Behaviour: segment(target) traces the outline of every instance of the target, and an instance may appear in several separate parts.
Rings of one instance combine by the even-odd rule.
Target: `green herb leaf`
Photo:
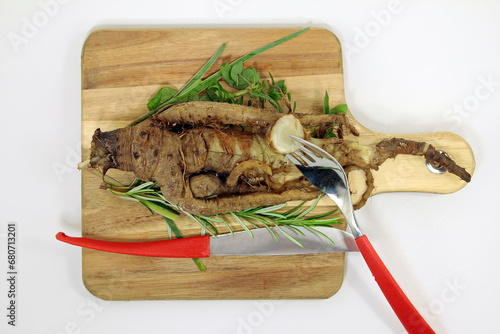
[[[333,128],[328,128],[325,133],[324,138],[337,138],[337,135],[334,133]]]
[[[245,81],[249,83],[250,85],[254,85],[258,83],[260,79],[260,75],[258,73],[255,68],[246,68],[241,74],[241,75]]]
[[[269,98],[275,101],[279,101],[281,98],[281,94],[275,91],[271,90],[268,93]]]
[[[236,215],[236,214],[232,212],[228,213],[240,224],[240,226],[252,236],[252,238],[254,237],[252,232],[251,231],[241,219],[241,218]]]
[[[252,218],[254,219],[263,225],[273,236],[276,241],[278,241],[278,237],[274,230],[270,227],[268,222],[264,219],[259,217],[255,217],[243,216],[242,218],[246,221],[253,224],[255,226],[252,222],[250,218]]]
[[[281,209],[287,206],[289,204],[287,203],[284,203],[280,204],[267,207],[261,207],[257,210],[253,212],[255,213],[267,213]]]
[[[207,94],[202,95],[199,99],[199,101],[212,101],[209,95]]]
[[[230,72],[231,74],[231,65],[227,62],[220,66],[220,72],[224,80],[231,86],[235,85],[234,84],[234,80],[231,77]]]
[[[243,96],[240,96],[240,97],[234,100],[234,103],[239,105],[243,105]]]
[[[210,100],[216,102],[230,102],[234,101],[234,96],[226,91],[220,84],[221,83],[217,82],[212,86],[207,88],[207,96],[208,94]]]
[[[195,91],[191,91],[188,96],[188,101],[199,101],[199,96],[197,92]]]
[[[285,82],[284,80],[280,80],[276,82],[273,82],[273,85],[279,88],[283,93],[283,94],[287,94],[287,88],[285,84]]]
[[[233,235],[234,235],[233,229],[231,227],[228,222],[224,219],[223,219],[219,214],[215,216],[219,218],[221,222],[225,224],[232,236]]]
[[[160,203],[154,203],[150,201],[140,200],[140,202],[146,206],[149,209],[158,213],[163,216],[171,219],[174,220],[178,218],[178,213],[167,206],[164,205]]]
[[[210,226],[212,229],[215,235],[217,235],[219,233],[216,227],[209,221],[211,220],[205,219],[208,217],[202,216],[198,216],[195,218],[199,219],[204,225],[206,229],[207,226]]]
[[[341,104],[331,109],[330,110],[329,103],[329,96],[327,91],[325,91],[325,95],[323,103],[323,110],[324,114],[336,114],[334,115],[341,113],[346,114],[347,112],[347,105],[345,104]]]
[[[206,232],[207,232],[212,236],[216,236],[216,234],[209,230],[205,224],[201,221],[197,215],[193,215],[185,211],[181,210],[184,214],[185,214],[195,222],[202,228],[202,235]]]
[[[287,218],[294,217],[301,211],[306,202],[302,202],[301,204],[290,210],[284,213],[284,214]]]
[[[176,237],[177,238],[182,238],[183,236],[179,229],[178,228],[173,220],[169,218],[165,217],[164,218],[167,223],[168,228],[169,227]]]
[[[278,225],[276,225],[276,226],[283,235],[291,241],[301,247],[303,247],[303,246],[299,241],[294,238],[289,234],[281,227]]]
[[[252,96],[251,94],[251,97],[259,98],[263,104],[265,101],[269,101],[273,107],[277,109],[280,112],[282,112],[282,110],[279,104],[274,99],[267,95],[262,93],[256,93]]]
[[[172,98],[177,92],[175,89],[167,87],[162,87],[157,93],[148,103],[147,106],[148,110],[152,110],[159,106],[161,104],[166,102]]]
[[[239,61],[237,61],[231,66],[230,75],[231,79],[236,82],[238,81],[238,76],[242,73],[243,69],[243,62]]]
[[[308,214],[310,212],[316,207],[320,200],[322,196],[320,195],[311,206],[294,218],[301,218]]]
[[[329,96],[327,91],[325,91],[325,94],[323,104],[323,110],[324,114],[328,114],[330,113],[329,104]]]
[[[329,113],[332,114],[337,114],[341,113],[346,114],[348,109],[347,106],[347,104],[341,104],[331,109]]]

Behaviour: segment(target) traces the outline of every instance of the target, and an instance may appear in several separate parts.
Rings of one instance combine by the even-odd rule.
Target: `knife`
[[[70,237],[60,231],[56,236],[57,240],[73,245],[91,249],[115,253],[143,256],[177,258],[205,258],[214,255],[283,255],[325,253],[359,251],[353,236],[346,232],[336,228],[320,227],[314,228],[325,236],[303,227],[297,227],[286,232],[298,241],[301,245],[296,244],[283,235],[276,240],[274,235],[266,228],[251,229],[253,236],[245,231],[214,236],[202,236],[155,241],[137,242],[123,242],[99,240],[83,237]],[[276,234],[283,234],[276,228],[272,228]]]

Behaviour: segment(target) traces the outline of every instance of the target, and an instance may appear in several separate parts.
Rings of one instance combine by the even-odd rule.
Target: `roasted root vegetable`
[[[373,189],[373,178],[371,170],[377,170],[384,161],[400,154],[418,155],[445,168],[466,182],[470,182],[470,174],[428,143],[395,138],[384,140],[375,145],[361,145],[356,139],[358,132],[343,114],[316,115],[296,113],[290,114],[239,105],[197,101],[175,105],[165,111],[138,124],[107,132],[97,129],[93,136],[89,163],[91,167],[102,169],[104,175],[109,168],[133,172],[140,180],[157,182],[166,200],[190,213],[209,215],[286,202],[293,200],[310,200],[318,197],[319,191],[306,180],[284,154],[294,150],[294,144],[288,140],[290,134],[298,135],[320,146],[331,154],[347,169],[362,169],[365,173],[368,187],[357,207],[363,206]],[[332,138],[324,138],[326,128],[336,135]]]

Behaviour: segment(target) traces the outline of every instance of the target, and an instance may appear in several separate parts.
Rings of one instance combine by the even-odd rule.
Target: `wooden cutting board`
[[[147,112],[146,104],[161,86],[180,88],[218,48],[223,42],[229,42],[225,52],[209,73],[215,72],[222,63],[233,60],[246,53],[298,30],[294,29],[232,29],[99,30],[94,32],[87,38],[82,51],[82,160],[88,159],[91,137],[96,127],[106,131],[124,126]],[[88,290],[97,297],[108,300],[185,299],[276,299],[327,298],[335,294],[341,287],[344,270],[344,253],[262,257],[216,256],[202,261],[209,270],[201,273],[191,259],[145,258],[82,249],[83,281]],[[255,67],[265,78],[270,71],[275,79],[284,79],[300,112],[321,112],[325,89],[329,94],[331,107],[345,102],[341,47],[338,38],[326,29],[312,29],[302,35],[254,58],[246,64]],[[119,241],[138,241],[168,239],[165,221],[158,215],[153,216],[139,204],[119,199],[99,188],[101,179],[87,172],[82,172],[82,236]],[[383,164],[375,174],[375,194],[387,192],[410,191],[445,193],[457,191],[467,183],[448,173],[437,175],[429,173],[422,157],[400,156]],[[389,137],[396,136],[428,142],[445,151],[472,174],[475,166],[473,154],[468,144],[460,137],[449,132],[395,135],[377,133],[363,127],[349,114],[360,133],[359,142],[372,144]],[[200,235],[200,227],[183,216],[177,224],[185,236]],[[361,175],[350,175],[353,192],[362,194],[364,181]],[[108,174],[125,182],[134,178],[129,174],[111,170]],[[331,202],[325,198],[320,204],[319,212],[331,209]],[[223,226],[219,226],[221,234],[226,231]]]

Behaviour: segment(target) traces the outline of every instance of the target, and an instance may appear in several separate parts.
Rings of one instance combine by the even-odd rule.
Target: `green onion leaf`
[[[158,203],[154,203],[149,201],[141,200],[139,201],[148,208],[152,210],[165,217],[175,220],[178,218],[178,213],[172,209],[165,205]]]
[[[329,96],[327,91],[325,91],[325,94],[323,104],[323,110],[324,114],[328,114],[330,113],[329,104]]]

